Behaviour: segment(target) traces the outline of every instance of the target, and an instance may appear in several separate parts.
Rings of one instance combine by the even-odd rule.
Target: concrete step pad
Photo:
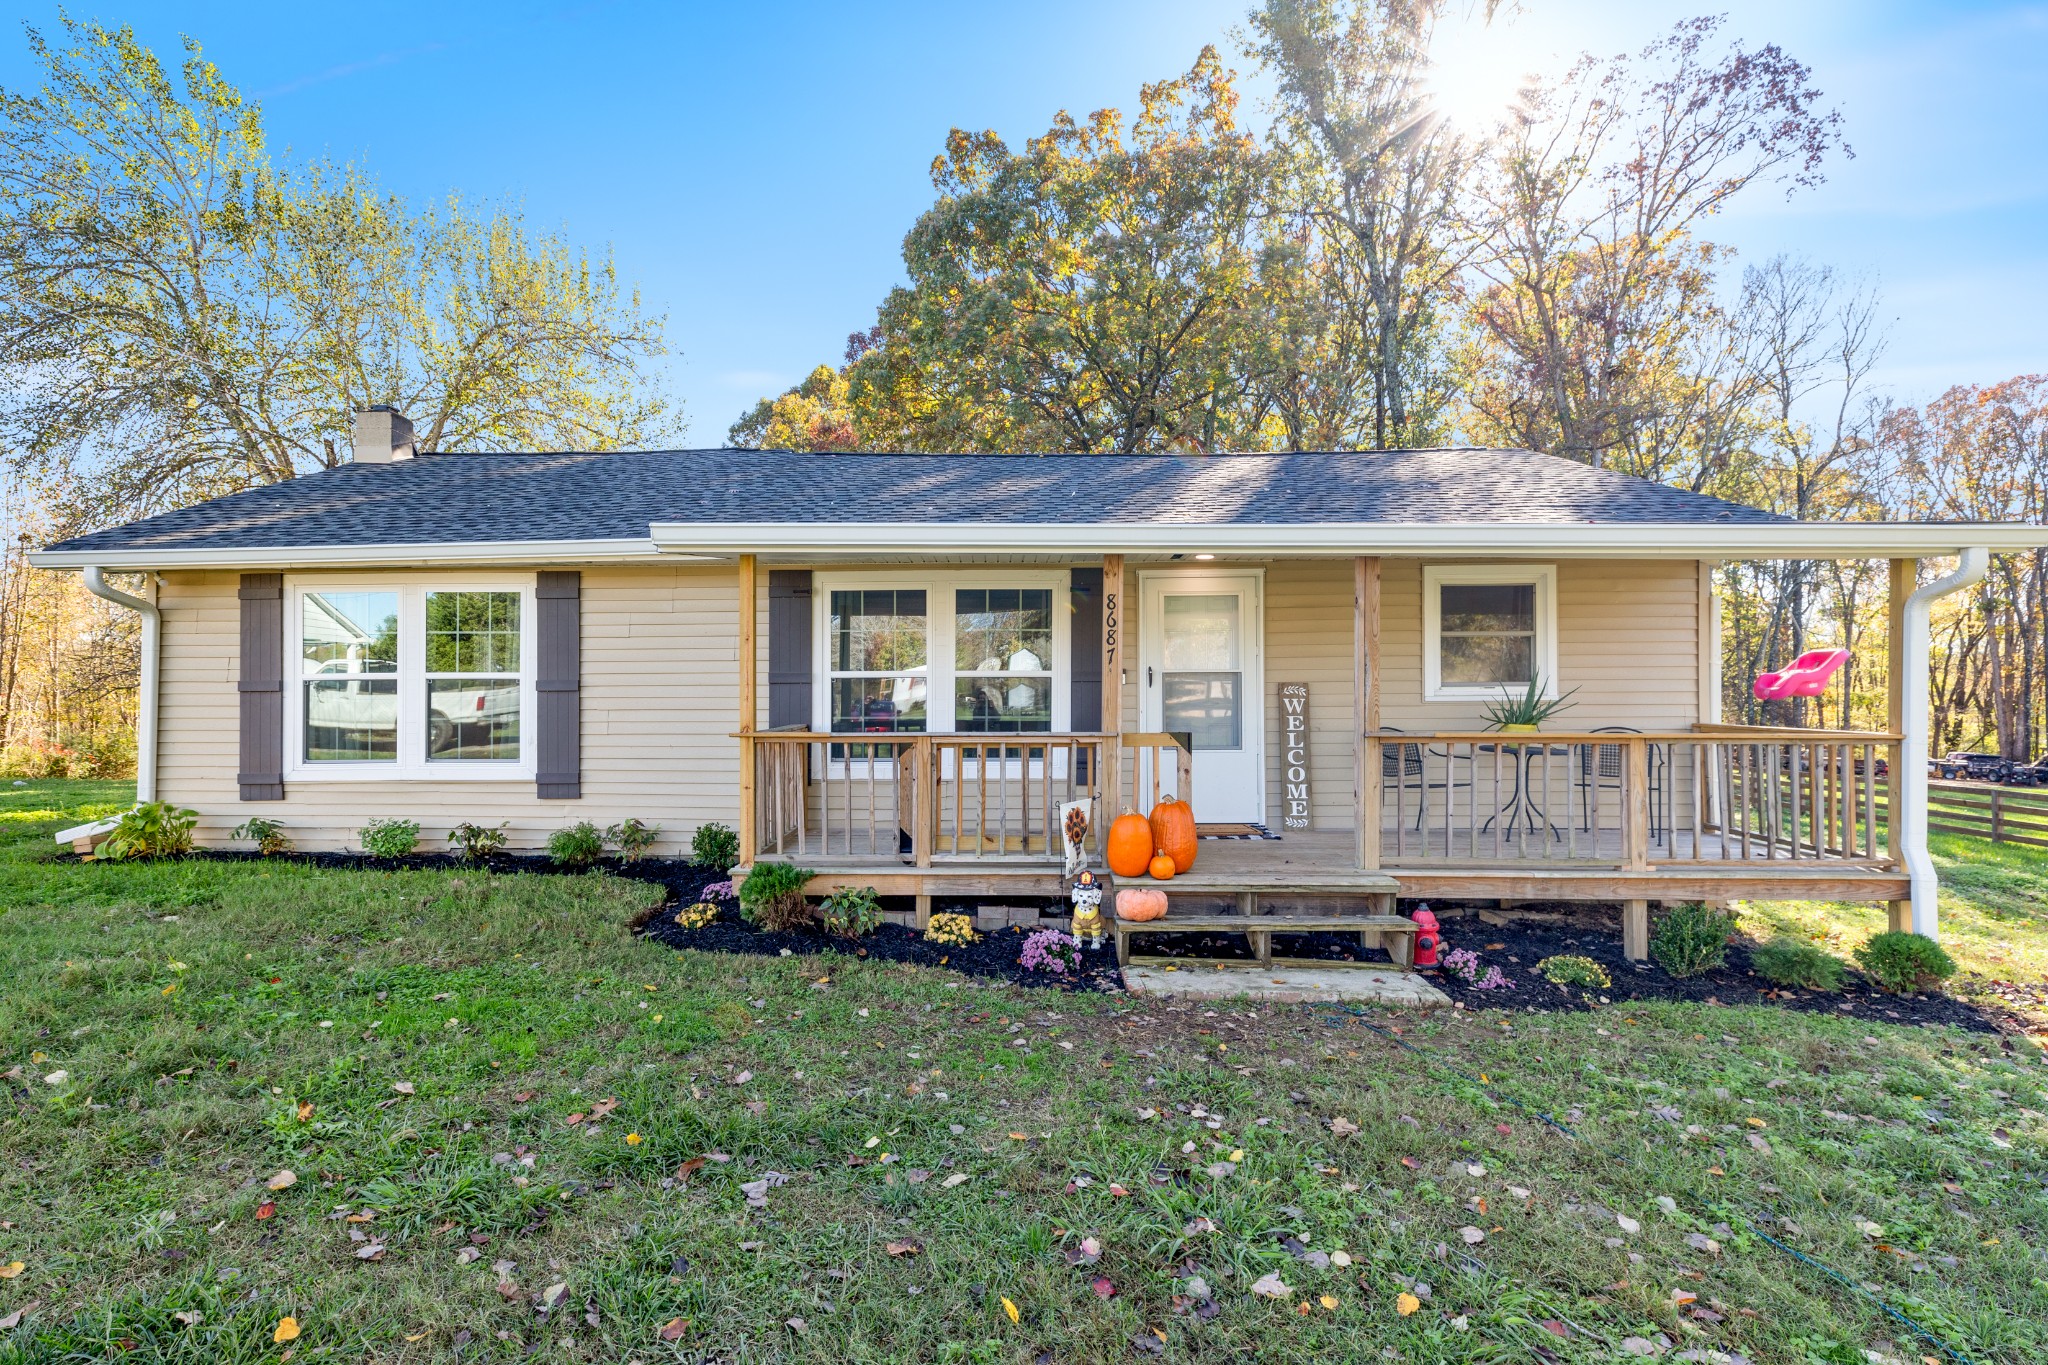
[[[1370,1002],[1405,1008],[1450,1005],[1449,998],[1420,975],[1395,969],[1352,966],[1326,968],[1283,966],[1261,968],[1252,963],[1241,967],[1185,966],[1170,971],[1157,965],[1131,964],[1122,969],[1126,987],[1132,994],[1172,998],[1223,999],[1241,998],[1285,1002],[1318,1001]]]

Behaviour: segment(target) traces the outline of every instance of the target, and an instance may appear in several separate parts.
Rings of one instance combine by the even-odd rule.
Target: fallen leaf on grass
[[[1462,1240],[1468,1245],[1476,1245],[1484,1241],[1486,1234],[1476,1226],[1467,1225],[1459,1229],[1459,1234]]]
[[[25,1313],[37,1305],[33,1303],[0,1318],[0,1331],[10,1331],[19,1325]]]
[[[468,1264],[480,1259],[482,1252],[474,1246],[465,1246],[458,1249],[456,1257],[458,1264]]]
[[[1020,1313],[1018,1308],[1012,1300],[1007,1297],[1002,1297],[1000,1301],[1003,1308],[1010,1321],[1014,1324],[1020,1323]]]
[[[1116,1296],[1118,1291],[1112,1281],[1102,1275],[1092,1278],[1091,1287],[1098,1299],[1106,1301]]]
[[[414,1084],[406,1081],[400,1081],[392,1084],[391,1089],[397,1094],[409,1096],[417,1093]]]
[[[1070,1265],[1093,1265],[1100,1259],[1102,1252],[1101,1244],[1096,1237],[1084,1237],[1078,1245],[1067,1249],[1064,1253],[1065,1258]]]
[[[1339,1300],[1334,1296],[1325,1293],[1318,1300],[1320,1304],[1325,1310],[1334,1311],[1339,1307]]]
[[[381,1260],[386,1253],[386,1246],[380,1242],[371,1241],[357,1248],[354,1253],[355,1259],[369,1261]]]
[[[800,1317],[792,1317],[786,1320],[786,1325],[793,1331],[802,1334],[807,1332],[807,1321]]]
[[[558,1282],[549,1286],[543,1291],[540,1302],[540,1310],[544,1312],[551,1311],[558,1306],[566,1295],[566,1282]]]
[[[315,1106],[310,1102],[301,1101],[296,1108],[297,1121],[302,1123],[309,1122],[315,1113]]]
[[[1617,1224],[1624,1232],[1633,1235],[1640,1232],[1640,1222],[1625,1215],[1617,1215]]]
[[[688,1330],[689,1320],[681,1317],[677,1317],[670,1320],[659,1328],[657,1334],[662,1341],[672,1342],[679,1340]]]
[[[1359,1125],[1345,1117],[1339,1116],[1331,1120],[1329,1124],[1330,1129],[1334,1136],[1343,1137],[1354,1135],[1359,1131]]]
[[[618,1107],[619,1101],[615,1098],[601,1099],[592,1105],[589,1114],[590,1120],[594,1122],[606,1118]]]
[[[1397,1296],[1396,1303],[1397,1314],[1404,1317],[1414,1314],[1420,1309],[1421,1301],[1416,1295],[1408,1292],[1403,1292]]]
[[[686,1185],[693,1176],[706,1165],[706,1159],[699,1157],[685,1162],[677,1169],[674,1177],[679,1185]]]
[[[942,1183],[942,1188],[951,1189],[966,1181],[971,1177],[966,1173],[955,1173],[947,1177]]]
[[[1560,1338],[1570,1338],[1570,1332],[1568,1328],[1561,1320],[1552,1319],[1542,1321],[1539,1325],[1545,1330]]]
[[[274,1329],[273,1342],[277,1344],[283,1344],[297,1339],[301,1333],[300,1326],[295,1317],[287,1315],[281,1318]]]
[[[277,1211],[276,1203],[271,1200],[264,1200],[257,1208],[255,1216],[258,1220],[267,1220],[275,1215]]]
[[[915,1256],[923,1250],[921,1242],[914,1238],[888,1241],[884,1246],[888,1255],[892,1257]]]
[[[275,1174],[266,1182],[267,1188],[273,1191],[280,1191],[289,1188],[297,1183],[297,1175],[289,1169],[282,1169]]]
[[[1251,1292],[1257,1295],[1277,1299],[1289,1298],[1294,1290],[1283,1282],[1277,1272],[1271,1272],[1257,1280],[1251,1287]]]

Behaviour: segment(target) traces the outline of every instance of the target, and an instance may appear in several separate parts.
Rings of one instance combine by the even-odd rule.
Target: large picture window
[[[1062,617],[1054,609],[1064,598],[1066,574],[964,575],[893,571],[818,576],[819,697],[815,723],[835,733],[1045,734],[1064,727],[1069,679]]]
[[[520,778],[531,773],[524,721],[531,711],[530,578],[498,582],[294,583],[289,594],[300,682],[289,701],[288,725],[300,735],[289,775],[297,778],[422,776]]]
[[[1488,699],[1525,691],[1532,681],[1540,681],[1546,695],[1556,695],[1555,574],[1552,566],[1512,565],[1426,566],[1424,573],[1425,694],[1428,700]]]

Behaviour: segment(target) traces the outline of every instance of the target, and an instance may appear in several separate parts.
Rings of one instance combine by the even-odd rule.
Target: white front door
[[[1193,735],[1193,806],[1198,822],[1257,822],[1264,817],[1264,796],[1261,576],[1254,572],[1155,572],[1141,575],[1139,686],[1141,725],[1147,731],[1187,731]],[[1163,775],[1162,787],[1171,785],[1171,770]]]

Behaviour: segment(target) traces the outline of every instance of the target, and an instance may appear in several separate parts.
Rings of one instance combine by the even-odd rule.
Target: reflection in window
[[[520,755],[521,721],[520,650],[520,594],[516,591],[429,592],[426,597],[425,634],[427,725],[427,757],[431,760],[516,761]]]
[[[304,594],[301,615],[302,686],[304,690],[303,754],[307,761],[394,761],[397,756],[398,595],[394,592],[328,592]]]
[[[830,594],[829,645],[830,729],[835,732],[916,733],[927,730],[927,593],[923,590],[883,589],[875,590],[835,590]]]
[[[1052,591],[1043,587],[1002,589],[960,589],[955,592],[954,650],[955,664],[954,709],[955,731],[962,733],[1050,732],[1052,725]]]
[[[1535,677],[1536,589],[1532,583],[1513,584],[1440,584],[1440,680],[1445,685],[1526,685]]]

